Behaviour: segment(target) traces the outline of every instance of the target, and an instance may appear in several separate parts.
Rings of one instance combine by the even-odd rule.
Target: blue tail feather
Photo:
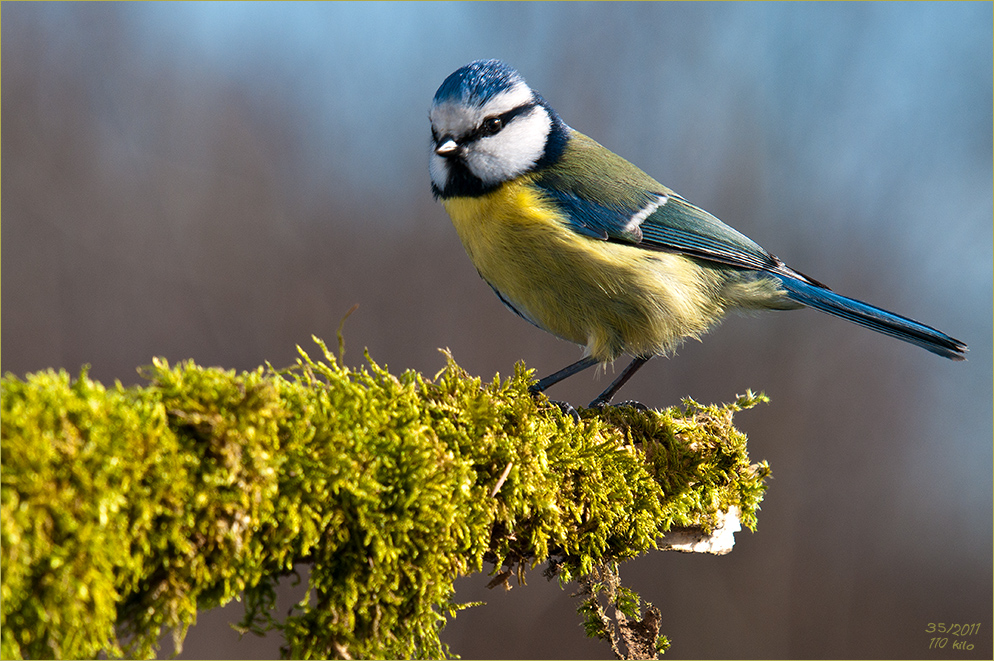
[[[789,298],[798,303],[842,318],[879,332],[916,345],[938,355],[954,360],[964,360],[967,349],[965,344],[935,329],[911,319],[836,293],[825,287],[795,278],[777,275]]]

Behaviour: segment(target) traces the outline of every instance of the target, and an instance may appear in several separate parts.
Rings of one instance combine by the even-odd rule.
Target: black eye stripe
[[[464,142],[470,142],[486,136],[493,135],[506,126],[517,116],[528,112],[536,107],[537,103],[531,102],[514,108],[498,115],[488,117],[484,119],[480,126],[467,136]],[[488,128],[488,123],[494,119],[499,120],[500,124],[496,131]]]

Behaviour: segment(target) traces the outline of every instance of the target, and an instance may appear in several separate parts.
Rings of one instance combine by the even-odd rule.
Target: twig
[[[490,494],[490,498],[494,498],[506,480],[513,465],[513,461],[509,461]]]

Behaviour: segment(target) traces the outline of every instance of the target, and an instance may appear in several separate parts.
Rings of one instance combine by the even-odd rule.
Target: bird
[[[529,87],[518,71],[499,59],[476,60],[452,72],[437,89],[429,110],[431,133],[429,171],[433,196],[444,206],[473,265],[507,308],[540,329],[585,348],[581,359],[531,385],[533,395],[584,370],[628,354],[633,359],[588,408],[608,406],[620,388],[653,356],[670,355],[686,338],[699,338],[730,311],[786,310],[810,307],[899,339],[951,360],[964,360],[968,347],[962,342],[915,320],[839,294],[789,266],[752,240],[652,178],[636,166],[566,124],[544,98]]]

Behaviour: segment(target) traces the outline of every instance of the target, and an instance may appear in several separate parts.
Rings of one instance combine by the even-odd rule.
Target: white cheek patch
[[[515,118],[496,135],[479,139],[470,146],[465,160],[468,167],[473,174],[486,184],[493,184],[509,180],[529,170],[543,155],[546,141],[552,126],[552,121],[547,111],[542,106],[535,106],[531,111]]]

